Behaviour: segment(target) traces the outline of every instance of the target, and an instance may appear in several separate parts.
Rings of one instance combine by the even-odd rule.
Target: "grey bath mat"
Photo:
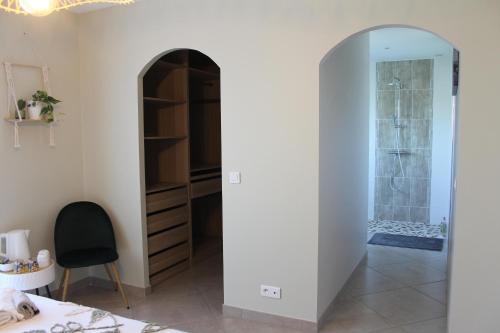
[[[370,239],[369,244],[397,247],[419,249],[437,251],[441,251],[443,248],[443,239],[435,238],[431,238],[412,236],[398,235],[383,233],[377,233]]]

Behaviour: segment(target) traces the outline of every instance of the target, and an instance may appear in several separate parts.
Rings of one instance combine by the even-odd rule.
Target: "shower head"
[[[395,77],[391,80],[393,81],[388,84],[390,86],[394,86],[398,88],[399,89],[401,89],[401,82],[399,78]]]

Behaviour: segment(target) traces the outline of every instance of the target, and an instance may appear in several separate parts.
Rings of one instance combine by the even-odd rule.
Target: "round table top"
[[[34,272],[30,272],[17,274],[12,272],[0,272],[0,286],[7,288],[11,288],[22,291],[27,290],[31,290],[43,287],[48,285],[55,280],[55,264],[54,260],[51,260],[51,264],[47,267],[43,268],[38,271]]]

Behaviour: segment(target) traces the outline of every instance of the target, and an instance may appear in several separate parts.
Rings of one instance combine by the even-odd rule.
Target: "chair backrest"
[[[64,207],[58,215],[56,222],[54,234],[55,246],[55,251],[58,258],[68,252],[76,250],[82,250],[100,248],[110,248],[116,250],[116,246],[114,233],[110,218],[104,209],[95,203],[91,202],[74,202]]]

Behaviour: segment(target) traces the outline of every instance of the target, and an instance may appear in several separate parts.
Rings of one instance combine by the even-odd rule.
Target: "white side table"
[[[51,264],[49,266],[39,270],[40,271],[18,274],[11,272],[0,272],[0,286],[5,287],[11,288],[22,291],[31,290],[36,290],[37,296],[39,293],[38,289],[44,287],[46,288],[47,294],[50,298],[52,298],[49,287],[50,283],[54,282],[55,278],[55,264],[54,260],[51,260]]]

